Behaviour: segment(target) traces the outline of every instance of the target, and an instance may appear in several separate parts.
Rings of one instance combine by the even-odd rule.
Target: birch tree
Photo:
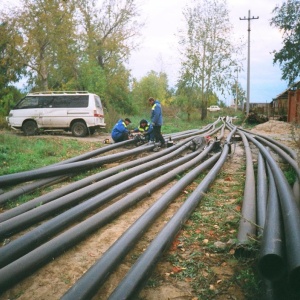
[[[234,58],[238,54],[239,48],[233,44],[232,37],[232,27],[229,21],[229,13],[227,7],[226,0],[194,0],[191,6],[187,6],[183,12],[186,24],[186,29],[181,31],[180,42],[182,53],[182,57],[179,86],[185,86],[197,91],[196,100],[201,110],[201,120],[205,119],[207,115],[208,100],[211,95],[218,92],[224,94],[227,89],[230,90],[230,85],[233,79],[233,67],[238,64]]]
[[[136,20],[139,14],[136,4],[136,0],[103,0],[99,6],[99,1],[91,0],[76,0],[80,11],[80,19],[81,29],[80,36],[86,55],[85,59],[97,63],[99,67],[104,71],[106,84],[106,92],[102,95],[105,102],[114,100],[114,106],[121,108],[129,109],[128,105],[130,101],[129,96],[130,93],[129,88],[130,72],[125,67],[125,63],[128,61],[131,51],[135,49],[138,45],[135,38],[139,35],[139,29],[144,25]]]

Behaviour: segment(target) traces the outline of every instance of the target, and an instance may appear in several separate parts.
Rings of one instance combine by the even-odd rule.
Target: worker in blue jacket
[[[161,127],[163,123],[162,109],[161,106],[160,102],[152,97],[151,96],[148,100],[152,107],[151,114],[151,123],[153,127],[153,131],[155,142],[160,142],[160,147],[165,147],[165,141],[161,133]]]
[[[153,127],[151,123],[144,119],[143,118],[140,122],[139,127],[134,129],[133,132],[140,132],[145,137],[146,141],[154,141]]]
[[[118,120],[118,121],[113,128],[111,134],[112,139],[117,143],[118,142],[124,141],[129,139],[129,135],[130,131],[127,128],[127,127],[131,122],[132,121],[128,118],[125,118],[125,120],[122,119]]]

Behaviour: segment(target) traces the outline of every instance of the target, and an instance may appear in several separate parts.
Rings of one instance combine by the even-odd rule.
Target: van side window
[[[18,109],[23,109],[36,108],[40,107],[38,106],[38,102],[39,102],[37,97],[25,97],[24,99],[17,104],[15,108]]]
[[[56,96],[51,104],[51,107],[56,108],[69,108],[84,107],[88,107],[88,95],[75,95],[71,97],[69,96]]]
[[[39,100],[39,107],[42,108],[47,108],[51,107],[51,102],[53,101],[53,97],[51,96],[40,96],[36,98],[40,99]]]
[[[102,105],[99,97],[97,96],[95,96],[95,103],[96,107],[102,109]]]

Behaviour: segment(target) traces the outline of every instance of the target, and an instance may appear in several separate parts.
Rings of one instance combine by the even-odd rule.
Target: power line
[[[245,18],[238,18],[241,20],[247,20],[248,22],[248,50],[247,67],[247,96],[246,109],[246,113],[248,117],[249,112],[250,94],[250,30],[251,32],[250,25],[250,21],[252,20],[259,19],[259,17],[250,17],[250,9],[248,12],[248,18],[244,17]],[[245,108],[243,107],[242,107],[243,109]]]

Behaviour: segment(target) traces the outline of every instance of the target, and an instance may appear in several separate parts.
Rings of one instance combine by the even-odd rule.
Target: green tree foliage
[[[71,76],[74,75],[74,67],[77,63],[76,48],[75,23],[73,17],[74,5],[73,1],[46,0],[48,1],[23,0],[21,6],[17,7],[13,15],[16,25],[22,36],[23,42],[18,49],[19,54],[18,58],[27,68],[27,75],[30,79],[29,81],[35,89],[41,90],[56,89]]]
[[[191,114],[197,109],[198,102],[197,100],[197,96],[199,92],[198,87],[193,88],[184,84],[181,85],[183,86],[179,85],[178,88],[176,95],[176,104],[181,108],[182,112],[186,113],[187,117],[187,120],[190,121]]]
[[[136,18],[139,14],[134,0],[104,0],[99,8],[96,0],[77,0],[81,12],[80,22],[82,30],[80,34],[84,49],[87,54],[88,61],[95,61],[104,73],[105,76],[106,88],[100,95],[106,103],[110,102],[111,105],[121,111],[128,110],[133,112],[133,107],[129,97],[129,90],[130,74],[128,70],[124,67],[124,63],[128,60],[131,50],[136,47],[132,38],[138,35],[138,28],[142,25],[137,23]]]
[[[23,64],[18,62],[16,59],[17,54],[17,49],[22,42],[21,35],[14,31],[14,25],[7,16],[2,15],[1,19],[4,21],[0,25],[0,89],[7,87],[9,83],[15,82],[19,80],[23,72],[24,74],[24,68]]]
[[[271,20],[271,24],[279,29],[283,34],[283,48],[278,51],[274,51],[274,63],[278,63],[281,67],[283,80],[288,80],[289,84],[292,84],[300,74],[300,8],[300,1],[296,0],[289,0],[283,2],[281,6],[277,5],[273,11],[274,16]]]
[[[15,31],[15,26],[14,21],[10,19],[8,15],[3,12],[0,18],[0,22],[2,22],[0,25],[0,116],[7,116],[11,107],[19,100],[21,99],[21,94],[15,87],[11,86],[12,83],[17,82],[20,78],[25,72],[25,68],[23,64],[17,60],[18,52],[17,50],[22,42],[22,39],[20,33]],[[1,127],[2,120],[0,120],[0,125]]]
[[[132,98],[139,112],[149,111],[148,97],[153,97],[160,100],[163,105],[170,101],[171,94],[168,90],[168,81],[166,73],[162,72],[158,73],[152,70],[138,82],[134,80],[132,91]]]
[[[9,86],[2,88],[0,91],[0,116],[7,116],[11,108],[12,107],[21,99],[23,95],[22,94],[18,89],[13,86]],[[1,117],[0,119],[0,128],[1,126]]]
[[[199,1],[194,1],[194,5],[190,7],[186,7],[183,14],[186,22],[187,27],[180,39],[180,43],[182,47],[182,59],[180,79],[178,85],[183,91],[183,88],[197,92],[194,96],[196,101],[201,107],[201,119],[205,119],[207,115],[207,108],[210,96],[218,91],[222,93],[229,87],[233,77],[233,67],[237,64],[233,57],[238,53],[238,47],[233,44],[231,36],[232,28],[229,22],[229,17],[228,10],[226,6],[226,0],[210,0],[206,1],[203,0]]]
[[[137,23],[138,10],[135,4],[135,0],[106,0],[100,1],[88,0],[70,0],[66,1],[54,0],[20,0],[20,5],[11,10],[6,18],[2,17],[0,21],[8,20],[14,25],[9,27],[13,31],[11,35],[6,33],[8,26],[0,30],[1,37],[9,37],[8,41],[1,39],[0,48],[7,50],[6,44],[10,46],[11,51],[15,49],[13,55],[12,74],[17,75],[16,68],[21,65],[26,71],[26,75],[32,90],[87,90],[99,94],[105,103],[112,102],[111,106],[119,110],[133,110],[129,92],[130,74],[125,66],[131,51],[137,46],[132,42],[142,25]],[[0,61],[0,69],[5,66],[4,62]],[[14,41],[10,36],[14,37]]]

